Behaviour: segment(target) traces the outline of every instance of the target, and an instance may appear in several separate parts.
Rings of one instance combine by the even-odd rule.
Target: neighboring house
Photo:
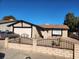
[[[3,22],[1,23],[0,21],[0,30],[3,31],[4,29],[4,31],[8,30],[13,32],[22,36],[23,34],[27,34],[29,38],[44,38],[45,39],[55,37],[67,37],[68,35],[68,30],[69,28],[65,25],[36,25],[22,20],[19,20],[15,21]]]
[[[11,31],[11,26],[10,28],[6,26],[15,22],[13,19],[9,19],[11,20],[6,21],[8,20],[0,20],[0,31],[4,31],[9,30]]]

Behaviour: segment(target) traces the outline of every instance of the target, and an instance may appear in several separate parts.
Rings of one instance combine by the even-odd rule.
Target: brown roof
[[[11,19],[9,20],[0,20],[0,24],[5,23],[15,22],[17,20],[13,20]]]
[[[66,25],[38,25],[44,28],[50,28],[61,29],[68,29],[70,28]]]

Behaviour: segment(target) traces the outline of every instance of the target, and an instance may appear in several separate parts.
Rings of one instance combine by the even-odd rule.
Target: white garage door
[[[14,33],[21,35],[23,34],[27,34],[30,39],[31,37],[31,28],[14,28]]]

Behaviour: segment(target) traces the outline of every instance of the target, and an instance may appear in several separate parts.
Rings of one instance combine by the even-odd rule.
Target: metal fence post
[[[73,44],[73,59],[75,59],[75,44]]]

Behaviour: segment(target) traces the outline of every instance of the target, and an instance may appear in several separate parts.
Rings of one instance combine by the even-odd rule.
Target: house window
[[[53,30],[53,35],[59,35],[59,37],[62,33],[62,31],[60,30]]]

